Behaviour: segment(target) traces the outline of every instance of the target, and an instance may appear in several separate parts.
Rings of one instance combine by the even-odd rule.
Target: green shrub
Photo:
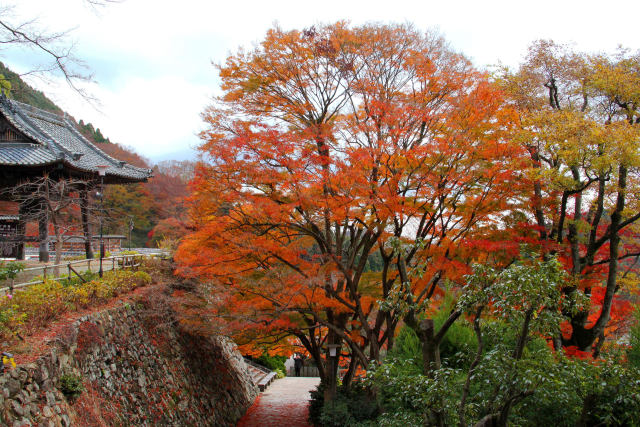
[[[282,372],[286,372],[286,368],[284,362],[288,359],[284,356],[270,356],[265,353],[256,359],[256,362],[268,368],[273,371],[281,370]]]
[[[570,359],[551,351],[544,340],[532,336],[523,358],[517,361],[511,357],[513,335],[507,334],[501,322],[492,321],[483,326],[483,334],[490,346],[483,355],[472,376],[471,387],[465,406],[467,422],[471,425],[496,409],[496,402],[504,401],[511,384],[518,390],[532,390],[533,394],[518,402],[509,416],[509,425],[528,426],[550,425],[559,426],[589,425],[630,426],[640,425],[640,370],[615,358],[609,358],[596,361],[588,360]],[[436,408],[444,413],[446,425],[456,425],[462,389],[466,379],[466,370],[442,366],[431,379],[400,365],[411,364],[411,360],[401,360],[388,357],[385,363],[368,371],[367,381],[378,390],[383,412],[377,419],[378,426],[424,425],[428,408]]]
[[[311,391],[311,398],[309,406],[309,421],[316,426],[329,427],[354,426],[363,426],[376,419],[378,415],[378,405],[376,400],[372,398],[368,388],[362,382],[354,381],[348,390],[342,387],[338,387],[336,399],[330,404],[325,404],[324,399],[324,384],[321,383],[316,389]]]
[[[68,398],[73,399],[80,395],[85,389],[81,377],[71,374],[63,374],[59,379],[58,385],[58,389]]]
[[[475,334],[468,322],[459,320],[451,326],[445,335],[440,345],[440,356],[443,364],[453,367],[468,367],[471,362],[471,359],[477,348],[477,342]],[[388,352],[389,357],[404,361],[412,360],[412,364],[415,368],[417,373],[422,372],[422,353],[421,344],[417,335],[410,327],[403,326],[395,339],[393,349]],[[433,318],[436,330],[440,328],[448,316],[450,311],[449,307],[445,306],[435,314]],[[411,365],[402,364],[402,366],[408,369],[412,369]]]
[[[6,263],[4,261],[0,261],[0,282],[9,279],[14,279],[20,271],[24,270],[25,266],[24,263],[13,261]]]
[[[340,399],[344,399],[346,401],[349,411],[352,421],[361,422],[374,419],[378,416],[378,403],[367,388],[362,381],[353,381],[349,389],[347,390],[340,388],[339,393]]]
[[[340,399],[337,399],[332,402],[324,405],[320,417],[320,425],[323,427],[337,427],[350,426],[353,422],[347,402]]]
[[[62,276],[62,280],[57,281],[66,287],[71,286],[76,286],[80,285],[84,282],[74,273],[70,276],[66,275]],[[86,271],[81,273],[81,275],[85,282],[95,280],[99,278],[98,272]]]
[[[310,391],[309,412],[309,422],[315,426],[319,426],[321,422],[321,417],[324,404],[324,393],[325,385],[321,382],[315,389]]]
[[[407,326],[403,326],[398,333],[394,340],[393,349],[389,350],[388,356],[398,359],[405,360],[413,359],[411,360],[422,359],[422,351],[419,339],[414,330]]]
[[[640,307],[636,307],[634,314],[635,320],[633,324],[630,329],[629,336],[629,347],[627,351],[627,357],[629,364],[637,368],[640,368]]]

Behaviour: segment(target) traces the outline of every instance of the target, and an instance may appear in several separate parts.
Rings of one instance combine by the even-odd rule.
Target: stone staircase
[[[258,386],[260,391],[263,391],[276,379],[277,375],[276,373],[261,365],[260,365],[249,359],[245,358],[245,362],[247,366],[248,371],[254,383]]]

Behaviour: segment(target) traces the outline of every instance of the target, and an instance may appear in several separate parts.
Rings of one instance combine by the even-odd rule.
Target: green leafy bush
[[[269,369],[273,371],[281,370],[282,372],[286,372],[285,364],[283,363],[288,359],[284,356],[270,356],[265,353],[255,360],[256,362]]]
[[[476,352],[477,346],[477,342],[475,334],[472,328],[466,320],[459,320],[450,327],[444,337],[440,345],[440,356],[443,364],[453,367],[468,368],[471,362],[472,355]],[[451,310],[449,305],[445,304],[434,316],[434,324],[437,331],[446,320]]]
[[[310,391],[309,412],[309,422],[315,426],[321,425],[321,420],[322,412],[324,404],[324,395],[325,385],[321,382],[315,389]]]
[[[629,347],[627,351],[627,357],[630,364],[636,368],[640,368],[640,307],[636,307],[634,313],[635,321],[630,329],[629,336]]]
[[[349,426],[353,424],[353,422],[347,402],[341,399],[337,399],[332,402],[324,405],[321,412],[319,423],[322,427],[338,427]]]
[[[6,263],[4,261],[0,261],[0,282],[9,279],[14,279],[20,271],[24,270],[25,266],[24,263],[13,261]]]
[[[387,357],[391,359],[396,359],[404,361],[410,361],[410,363],[403,365],[412,372],[419,373],[422,371],[422,353],[420,340],[414,331],[410,328],[406,326],[403,326],[395,339],[393,348],[388,352]]]
[[[85,389],[81,377],[71,374],[64,374],[59,378],[58,389],[68,398],[73,399],[80,395]]]
[[[382,413],[378,419],[380,425],[398,426],[408,419],[421,421],[415,424],[408,425],[432,425],[427,420],[426,415],[429,409],[436,409],[444,414],[445,425],[457,425],[457,409],[455,396],[458,392],[458,385],[463,379],[462,370],[443,367],[435,372],[432,379],[420,373],[411,372],[405,365],[410,364],[410,360],[389,359],[379,366],[374,366],[367,374],[365,384],[378,390]]]
[[[466,321],[459,321],[451,326],[444,337],[440,345],[440,355],[442,362],[448,366],[457,367],[468,367],[471,357],[475,353],[477,346],[476,338],[472,328]],[[417,335],[410,327],[403,326],[395,339],[393,349],[389,351],[388,356],[403,361],[412,360],[411,365],[402,364],[403,368],[410,369],[415,368],[415,372],[418,373],[422,371],[422,353],[421,344]],[[449,305],[446,305],[434,315],[434,324],[438,330],[449,315],[450,309]]]
[[[324,399],[324,385],[320,384],[316,389],[311,391],[311,398],[309,408],[309,421],[315,425],[325,427],[360,426],[369,425],[369,422],[373,422],[378,415],[378,404],[375,398],[373,398],[367,386],[362,381],[354,381],[348,390],[342,387],[338,387],[336,399],[331,403],[325,404]]]
[[[460,296],[456,305],[473,314],[479,305],[486,311],[479,323],[483,344],[482,353],[476,356],[466,331],[448,338],[450,350],[442,343],[443,366],[424,375],[406,368],[414,362],[409,358],[387,358],[383,364],[370,370],[367,377],[368,385],[378,390],[383,411],[376,421],[382,426],[409,425],[473,425],[482,420],[493,425],[504,415],[508,425],[530,426],[547,425],[571,426],[584,425],[631,426],[640,424],[640,371],[631,364],[633,344],[627,354],[630,364],[614,353],[597,361],[566,358],[562,353],[554,353],[543,338],[555,332],[560,319],[560,310],[552,310],[548,307],[558,307],[564,274],[554,259],[546,261],[519,262],[499,272],[487,267],[474,268],[474,275],[468,276],[467,293]],[[451,363],[452,356],[466,353],[473,358]],[[470,328],[465,320],[457,320],[463,328]],[[470,360],[475,360],[472,372],[471,367]]]

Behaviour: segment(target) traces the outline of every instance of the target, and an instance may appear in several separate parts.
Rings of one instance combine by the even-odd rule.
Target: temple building
[[[30,211],[37,209],[38,203],[25,202],[25,198],[20,198],[20,203],[11,194],[11,190],[30,180],[45,176],[55,180],[68,179],[84,183],[78,191],[80,203],[83,243],[88,257],[92,252],[92,233],[90,226],[89,192],[96,188],[101,184],[125,184],[145,181],[151,177],[151,170],[133,166],[108,155],[81,134],[74,123],[66,116],[60,116],[8,98],[2,93],[0,97],[0,200],[19,204],[16,212],[4,212],[0,210],[0,257],[13,257],[24,260],[25,228],[25,221]],[[49,261],[49,221],[47,215],[38,215],[38,238],[40,261]]]

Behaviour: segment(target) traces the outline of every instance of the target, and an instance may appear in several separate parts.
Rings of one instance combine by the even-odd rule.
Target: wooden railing
[[[83,282],[87,280],[80,274],[88,271],[96,273],[99,269],[100,259],[84,259],[57,264],[50,264],[26,268],[19,273],[17,278],[5,281],[4,285],[9,285],[4,287],[0,288],[0,294],[12,293],[14,290],[38,284],[43,283],[44,279],[57,281],[71,278],[73,274]],[[111,271],[130,268],[134,269],[138,267],[142,258],[147,257],[161,256],[161,254],[131,254],[129,255],[119,255],[108,257],[102,259],[103,271]],[[42,275],[42,279],[20,282],[22,280],[28,280]],[[56,271],[60,273],[63,271],[68,275],[65,276],[57,276]],[[41,275],[36,273],[41,271]]]

